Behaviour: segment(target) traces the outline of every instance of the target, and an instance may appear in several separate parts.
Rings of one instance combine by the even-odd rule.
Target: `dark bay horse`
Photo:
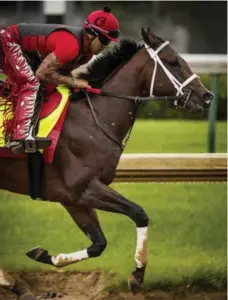
[[[129,129],[133,123],[138,105],[135,101],[125,100],[112,97],[95,95],[90,98],[97,118],[102,125],[103,131],[97,126],[85,97],[76,101],[71,100],[62,132],[57,146],[53,164],[45,164],[45,196],[49,201],[58,202],[65,208],[78,226],[91,239],[92,245],[86,249],[66,254],[50,255],[46,249],[36,247],[30,250],[27,255],[37,261],[59,267],[78,262],[88,258],[100,256],[106,247],[107,242],[96,214],[96,209],[125,215],[132,219],[136,226],[137,239],[135,255],[136,267],[129,280],[129,285],[133,292],[142,284],[148,259],[147,252],[147,235],[149,219],[145,211],[138,205],[132,202],[108,186],[114,179],[116,168],[122,152],[121,144]],[[167,96],[186,95],[186,107],[196,110],[210,106],[213,96],[202,84],[197,75],[193,74],[188,65],[171,47],[168,43],[157,37],[148,29],[146,32],[143,28],[142,33],[144,44],[138,45],[133,41],[125,40],[92,63],[87,74],[81,74],[80,77],[88,80],[93,87],[102,87],[105,91],[134,96],[146,95]],[[28,173],[26,160],[4,158],[0,157],[0,189],[6,190],[21,194],[28,195]]]

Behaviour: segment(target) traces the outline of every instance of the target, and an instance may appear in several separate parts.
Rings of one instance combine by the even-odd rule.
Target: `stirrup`
[[[29,135],[25,138],[24,142],[25,150],[26,153],[35,153],[37,150],[36,146],[36,142],[32,134],[33,132],[33,128],[35,127],[32,125],[29,131]]]
[[[52,142],[52,140],[50,138],[46,137],[39,137],[33,136],[33,130],[34,126],[31,126],[30,130],[29,131],[29,135],[23,140],[19,140],[11,141],[7,146],[12,152],[17,153],[34,153],[40,149],[46,149]]]
[[[23,141],[13,141],[9,143],[6,147],[10,149],[10,151],[16,154],[19,154],[24,152],[24,150]]]

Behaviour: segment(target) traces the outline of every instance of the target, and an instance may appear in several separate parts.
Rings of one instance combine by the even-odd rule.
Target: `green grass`
[[[113,187],[130,199],[140,204],[147,212],[151,220],[149,231],[149,263],[145,280],[146,288],[150,289],[155,286],[187,283],[199,283],[216,288],[221,288],[222,279],[226,277],[226,184],[185,184],[181,183],[157,184],[141,184],[114,184]],[[22,196],[5,192],[0,192],[0,208],[1,212],[0,225],[0,265],[9,270],[21,269],[30,270],[53,270],[53,268],[30,260],[25,256],[25,252],[32,247],[40,245],[48,249],[53,255],[62,252],[68,253],[82,249],[90,245],[89,241],[75,225],[63,208],[58,204],[34,201]],[[96,270],[104,270],[108,272],[111,279],[109,285],[113,288],[119,288],[125,286],[126,279],[134,268],[135,236],[135,227],[133,222],[124,216],[99,211],[100,220],[109,245],[102,256],[67,267],[65,270],[77,270],[81,271]]]
[[[199,121],[191,120],[193,121],[175,120],[153,120],[149,121],[143,120],[137,120],[127,147],[124,153],[189,153],[193,152],[197,153],[208,152],[208,122],[204,121]],[[227,122],[216,122],[216,152],[227,152]]]

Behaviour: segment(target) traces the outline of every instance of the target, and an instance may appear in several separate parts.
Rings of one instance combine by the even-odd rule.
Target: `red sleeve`
[[[15,33],[17,36],[19,40],[20,37],[18,29],[18,26],[14,24],[13,24],[9,26]]]
[[[61,64],[64,64],[73,61],[79,54],[80,50],[80,46],[78,41],[75,36],[67,31],[63,30],[59,30],[52,33],[51,33],[47,39],[46,43],[47,49],[51,52],[53,52],[58,59]]]

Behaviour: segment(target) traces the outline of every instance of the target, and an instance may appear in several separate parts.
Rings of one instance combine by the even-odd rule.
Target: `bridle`
[[[160,51],[164,49],[169,43],[169,41],[167,41],[162,44],[155,50],[152,49],[149,45],[145,43],[145,48],[149,55],[154,61],[154,67],[151,80],[150,91],[150,96],[154,96],[153,93],[155,81],[156,74],[158,65],[161,67],[171,82],[176,90],[176,96],[178,96],[186,94],[186,97],[185,101],[184,102],[184,106],[181,107],[185,107],[190,98],[190,97],[192,90],[190,90],[187,94],[182,90],[185,87],[196,78],[199,78],[199,76],[195,74],[193,74],[187,79],[182,83],[168,70],[161,60],[159,56]],[[175,106],[179,106],[179,101],[175,99],[174,104]]]
[[[137,115],[137,109],[133,118],[132,124],[123,142],[120,143],[108,133],[105,131],[97,118],[88,94],[89,91],[95,94],[114,97],[115,98],[119,98],[127,100],[133,100],[137,104],[141,104],[142,102],[152,100],[157,100],[161,98],[173,101],[174,106],[179,107],[185,108],[191,96],[192,90],[190,89],[188,93],[184,92],[184,87],[185,87],[196,78],[199,78],[199,75],[193,74],[187,79],[182,83],[168,70],[161,60],[158,54],[163,49],[170,43],[167,41],[162,44],[154,51],[148,44],[144,44],[145,48],[149,55],[154,61],[154,66],[151,80],[149,97],[130,96],[113,93],[107,92],[103,90],[91,88],[90,90],[85,91],[86,98],[93,116],[95,122],[102,132],[110,139],[118,145],[121,149],[123,151],[128,141]],[[158,97],[154,96],[153,92],[154,88],[156,73],[159,64],[173,85],[176,90],[176,95],[167,97]],[[139,105],[137,105],[138,109]]]

